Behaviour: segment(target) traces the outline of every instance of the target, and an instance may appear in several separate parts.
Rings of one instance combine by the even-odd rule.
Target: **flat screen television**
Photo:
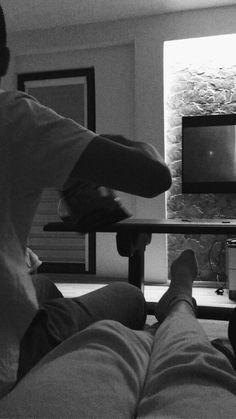
[[[226,115],[213,115],[185,117],[182,118],[182,193],[236,193],[236,114],[228,114]]]

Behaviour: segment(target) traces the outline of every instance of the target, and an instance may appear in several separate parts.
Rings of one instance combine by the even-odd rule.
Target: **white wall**
[[[133,20],[58,29],[10,34],[9,43],[12,50],[12,63],[9,76],[5,78],[4,86],[8,88],[14,87],[15,72],[22,69],[35,70],[43,70],[35,56],[42,53],[47,59],[47,69],[53,69],[58,64],[62,65],[61,57],[72,50],[69,60],[62,63],[65,69],[81,63],[74,60],[74,51],[80,51],[81,58],[85,51],[91,63],[95,60],[97,48],[105,56],[108,46],[109,50],[129,44],[128,51],[133,48],[133,52],[126,61],[125,69],[129,60],[129,74],[124,81],[124,87],[134,83],[134,100],[133,105],[129,102],[128,111],[133,123],[129,126],[120,119],[117,125],[114,119],[110,126],[107,116],[109,108],[109,102],[105,100],[101,105],[97,103],[97,130],[108,128],[118,132],[120,126],[128,134],[134,133],[134,139],[150,141],[156,146],[164,156],[163,80],[163,42],[167,40],[235,33],[236,6],[222,8],[206,9],[198,11],[170,14]],[[165,279],[167,271],[165,236],[155,235],[146,253],[146,278],[150,280]],[[115,270],[115,276],[122,276],[126,275],[125,261],[118,257],[114,247],[114,238],[98,237],[98,272],[110,276]],[[161,218],[165,216],[165,197],[163,195],[155,199],[149,200],[138,198],[129,202],[135,212],[136,218]],[[112,87],[110,82],[114,69],[111,65],[106,71],[105,80],[96,80],[97,100],[105,88],[112,94]],[[113,96],[112,107],[117,110],[117,105]],[[119,79],[122,87],[124,72]],[[132,86],[127,90],[132,91]]]

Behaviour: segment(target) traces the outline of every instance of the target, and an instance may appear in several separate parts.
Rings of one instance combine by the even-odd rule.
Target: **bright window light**
[[[164,63],[168,72],[168,65],[172,65],[177,62],[181,63],[183,65],[190,65],[188,64],[198,65],[202,64],[206,65],[222,65],[222,66],[235,64],[235,56],[236,34],[232,34],[228,35],[225,35],[195,38],[181,40],[167,41],[164,44]]]

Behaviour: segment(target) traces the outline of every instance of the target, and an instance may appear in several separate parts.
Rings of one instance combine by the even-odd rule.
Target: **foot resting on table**
[[[169,313],[171,306],[177,301],[183,300],[189,303],[194,310],[196,307],[196,301],[192,297],[192,286],[193,282],[196,278],[198,273],[198,266],[196,258],[194,252],[190,249],[186,249],[188,250],[183,251],[179,257],[172,263],[170,273],[171,271],[171,280],[169,288],[159,301],[155,313],[156,317],[158,321],[162,322],[166,317]]]

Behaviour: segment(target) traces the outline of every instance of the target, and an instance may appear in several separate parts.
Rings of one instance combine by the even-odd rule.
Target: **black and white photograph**
[[[227,0],[0,0],[0,356],[0,419],[234,419],[236,415],[236,53],[236,1]]]

